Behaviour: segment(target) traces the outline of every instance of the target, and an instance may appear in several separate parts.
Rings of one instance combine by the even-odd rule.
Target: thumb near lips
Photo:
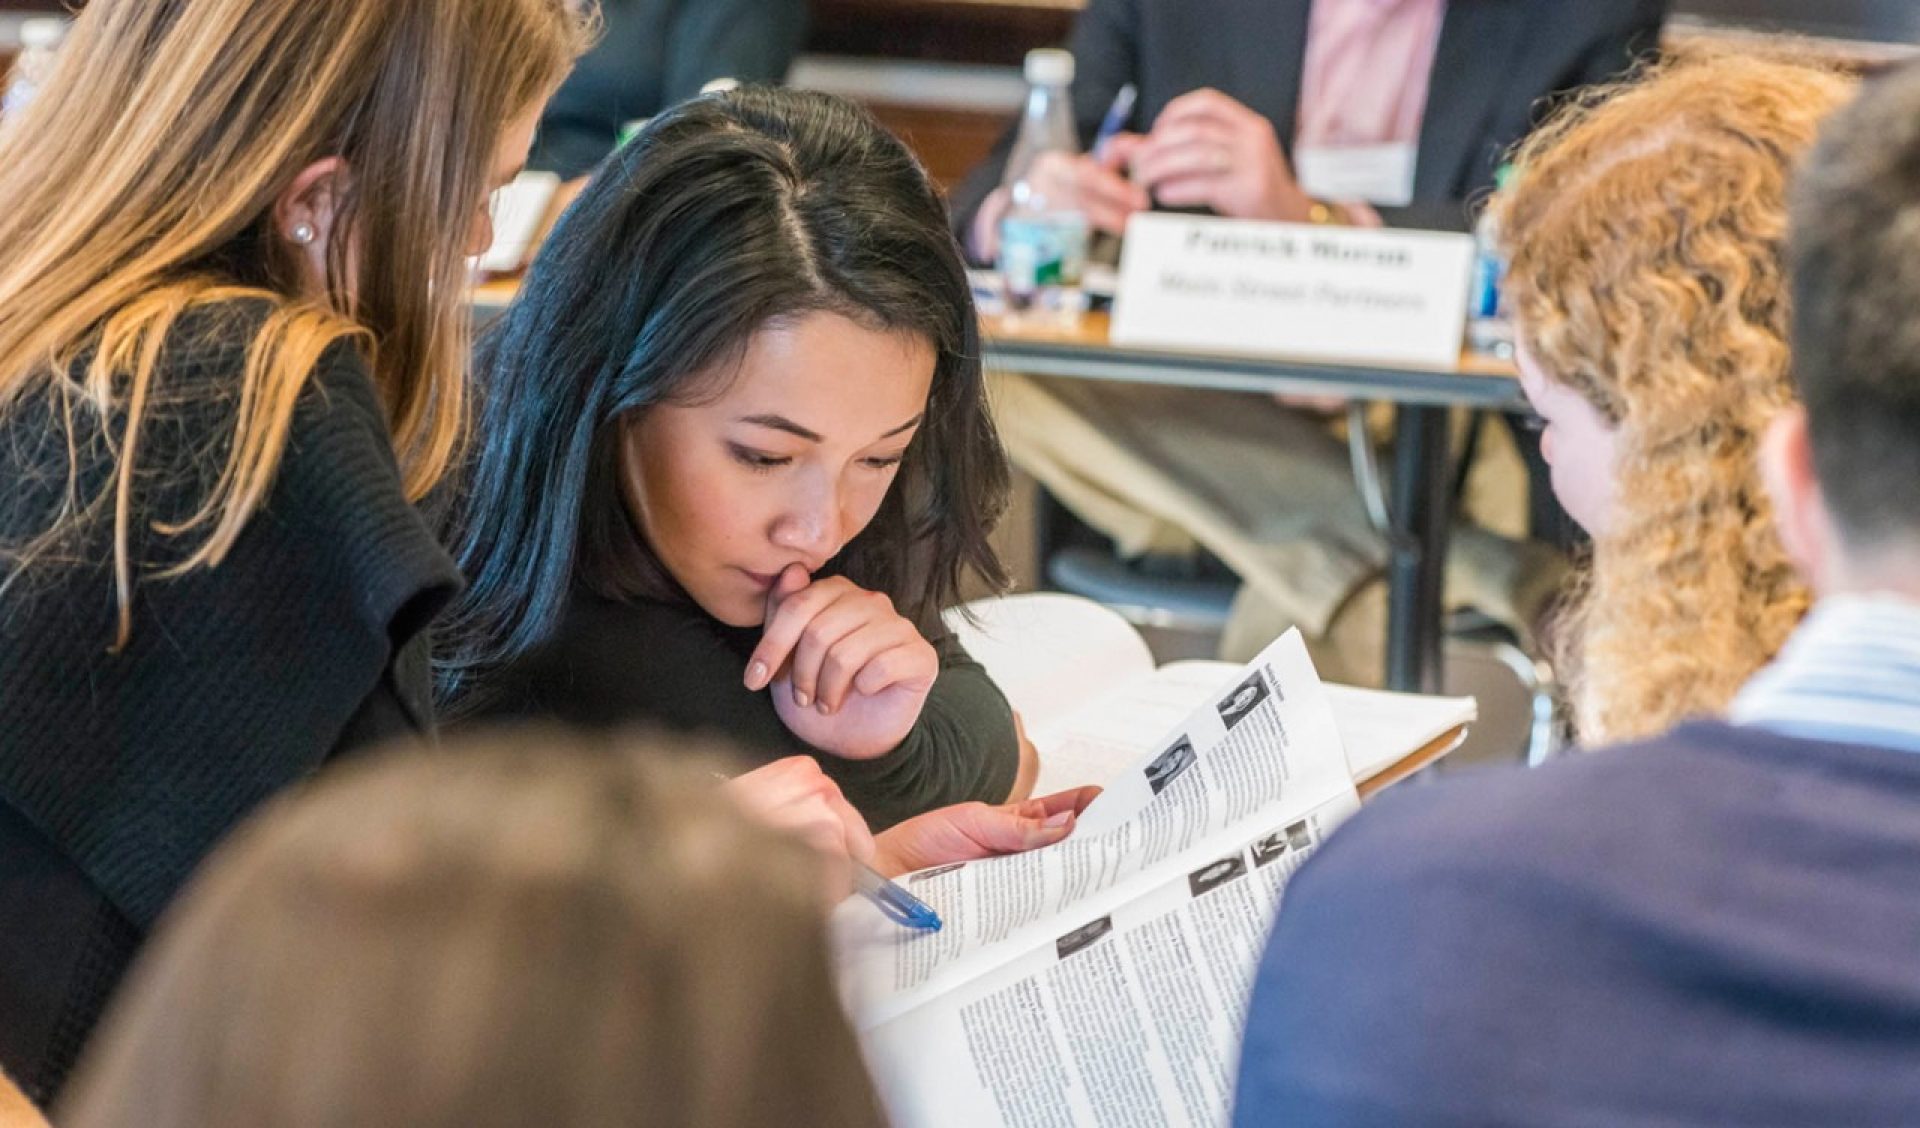
[[[768,601],[769,616],[782,601],[807,587],[810,581],[810,576],[805,567],[797,562],[787,566],[780,574],[769,592]]]
[[[803,564],[794,563],[783,569],[767,593],[763,626],[770,625],[778,609],[786,600],[807,587],[812,579]]]
[[[789,598],[809,586],[812,578],[803,565],[794,562],[782,570],[765,596],[765,606],[761,628],[763,632],[772,625],[779,608]],[[783,676],[788,663],[784,658],[780,660],[778,671],[772,667],[773,659],[761,660],[759,654],[766,645],[764,638],[742,681],[750,691],[758,692],[767,687],[776,677]]]

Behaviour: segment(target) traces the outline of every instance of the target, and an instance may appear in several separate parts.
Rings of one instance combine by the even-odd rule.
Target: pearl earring
[[[308,223],[302,222],[293,227],[290,233],[290,238],[293,243],[302,246],[310,245],[315,239],[317,234],[314,227]]]

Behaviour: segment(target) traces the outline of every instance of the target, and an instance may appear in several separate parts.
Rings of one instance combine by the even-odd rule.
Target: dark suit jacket
[[[530,167],[553,171],[570,180],[589,171],[614,148],[621,127],[697,94],[703,85],[727,76],[746,82],[781,83],[802,43],[807,11],[805,0],[601,0],[604,28],[602,40],[582,60],[554,97],[542,122]]]
[[[1450,0],[1437,51],[1411,207],[1382,211],[1391,225],[1464,230],[1470,222],[1470,202],[1490,189],[1502,155],[1537,123],[1544,99],[1611,77],[1656,45],[1669,0]],[[1219,89],[1269,118],[1290,154],[1299,107],[1311,0],[1090,0],[1069,44],[1079,63],[1072,101],[1083,148],[1089,145],[1117,90],[1131,81],[1140,95],[1129,128],[1144,132],[1172,99],[1205,86]],[[964,235],[984,197],[1000,183],[1018,124],[954,194],[955,229]]]

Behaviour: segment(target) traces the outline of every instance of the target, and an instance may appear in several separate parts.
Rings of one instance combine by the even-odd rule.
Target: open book
[[[842,989],[890,1114],[902,1126],[1217,1125],[1227,1119],[1243,1016],[1253,976],[1287,878],[1360,802],[1329,691],[1319,683],[1299,634],[1291,631],[1250,664],[1213,683],[1177,723],[1149,734],[1127,729],[1122,710],[1168,710],[1179,692],[1146,661],[1146,692],[1075,669],[1075,678],[1113,691],[1075,711],[1050,690],[1027,701],[1012,677],[1016,707],[1031,712],[1043,761],[1064,741],[1081,741],[1075,766],[1049,768],[1048,787],[1098,781],[1105,787],[1068,841],[1043,851],[921,871],[902,880],[947,921],[941,933],[906,933],[862,901],[848,901],[833,918]],[[997,676],[995,653],[971,635],[966,642]],[[1472,703],[1454,702],[1449,733],[1472,717]],[[1021,659],[1068,677],[1032,649],[1021,648]],[[1141,750],[1115,764],[1126,746]]]
[[[1245,676],[1240,665],[1214,661],[1183,661],[1156,668],[1147,645],[1131,624],[1110,609],[1077,596],[1043,593],[980,601],[948,619],[967,651],[986,668],[1020,714],[1043,760],[1035,795],[1087,784],[1104,784],[1221,689]],[[1472,699],[1400,694],[1335,685],[1324,685],[1355,781],[1363,797],[1433,762],[1460,745],[1477,712]]]

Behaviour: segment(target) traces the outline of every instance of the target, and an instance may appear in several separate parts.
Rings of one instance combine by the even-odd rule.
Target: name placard
[[[1144,213],[1129,221],[1111,334],[1116,345],[1355,362],[1389,363],[1444,370],[1457,368],[1461,353],[1474,255],[1473,239],[1460,235],[1262,223]]]

